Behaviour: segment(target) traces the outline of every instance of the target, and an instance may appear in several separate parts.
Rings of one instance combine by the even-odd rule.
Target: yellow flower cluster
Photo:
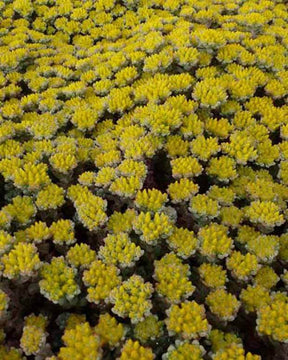
[[[151,348],[147,348],[140,345],[141,344],[137,341],[138,340],[134,341],[132,339],[128,339],[124,345],[121,350],[121,356],[116,359],[121,360],[139,360],[152,360],[156,357],[153,353]]]
[[[194,233],[185,228],[180,228],[174,227],[172,234],[166,239],[166,241],[170,249],[175,252],[178,256],[184,259],[187,259],[194,255],[196,251],[198,248],[198,240]]]
[[[137,214],[136,213],[133,209],[128,209],[123,213],[115,211],[109,218],[107,225],[108,231],[109,231],[116,234],[122,232],[130,232],[132,229],[133,225],[133,221],[135,218]]]
[[[191,339],[196,339],[202,337],[207,337],[210,331],[211,327],[207,320],[205,316],[205,309],[203,305],[200,305],[194,301],[187,301],[181,303],[178,305],[172,305],[167,311],[168,316],[165,321],[169,334],[175,334],[179,336],[184,339],[190,340]]]
[[[7,232],[3,230],[0,230],[0,255],[2,255],[4,254],[11,249],[16,239]]]
[[[123,324],[117,322],[117,320],[112,316],[108,313],[105,313],[100,315],[98,324],[96,325],[95,330],[96,334],[100,337],[100,345],[102,346],[108,344],[110,348],[113,348],[119,345],[120,341],[124,338],[125,334],[125,329],[123,325]]]
[[[270,297],[269,290],[268,290],[264,288],[260,285],[256,285],[254,286],[248,285],[247,289],[242,289],[240,296],[241,301],[244,306],[244,307],[247,312],[255,312],[263,306],[269,304],[271,300]]]
[[[226,272],[223,268],[222,266],[214,264],[207,263],[203,263],[198,267],[200,277],[203,283],[209,288],[215,289],[218,288],[225,288],[225,284],[227,280],[227,276]]]
[[[33,314],[25,318],[25,322],[20,342],[21,347],[24,352],[27,356],[32,355],[40,355],[45,349],[47,334],[45,330],[47,323],[47,319],[42,315],[36,316]]]
[[[158,214],[158,212],[153,215],[149,212],[141,212],[135,219],[133,223],[133,228],[136,233],[140,235],[141,240],[149,245],[156,245],[159,241],[159,240],[167,238],[173,231],[173,227],[172,222],[168,215],[162,212]]]
[[[233,247],[233,240],[227,235],[228,229],[224,225],[220,225],[215,223],[210,224],[212,225],[206,225],[200,229],[198,235],[200,242],[199,250],[201,254],[205,257],[210,261],[212,261],[216,258],[222,259],[226,257],[230,254]]]
[[[242,281],[246,281],[252,276],[256,274],[259,268],[259,263],[258,265],[257,257],[254,255],[249,253],[245,254],[245,255],[238,251],[233,251],[230,256],[231,257],[227,258],[226,264],[229,271],[230,269],[232,276],[233,276],[238,280]]]
[[[288,334],[288,307],[287,296],[286,299],[274,299],[271,304],[263,305],[265,306],[260,307],[257,313],[257,330],[260,335],[267,335],[271,337],[275,340],[281,342],[287,342]]]
[[[170,303],[178,303],[192,295],[195,289],[190,280],[189,279],[190,272],[188,264],[183,264],[181,260],[173,253],[168,253],[158,261],[155,261],[155,269],[153,277],[156,281],[155,290],[162,296]]]
[[[167,194],[162,194],[159,190],[153,189],[147,189],[149,190],[143,189],[145,190],[139,191],[136,195],[134,204],[139,208],[145,211],[158,212],[162,209],[165,204],[167,200]]]
[[[47,173],[48,168],[46,164],[41,163],[36,165],[32,164],[26,164],[15,172],[13,178],[15,186],[24,190],[29,191],[36,191],[49,184],[51,181]]]
[[[78,295],[81,292],[79,286],[76,281],[76,269],[68,266],[63,257],[54,257],[50,263],[46,263],[42,266],[40,274],[41,279],[39,282],[40,290],[41,294],[51,301],[56,304],[58,303],[61,304],[72,301],[74,297]]]
[[[107,205],[107,201],[98,196],[91,193],[87,187],[83,187],[79,185],[72,185],[68,190],[68,196],[73,202],[77,212],[78,217],[81,223],[91,231],[96,230],[103,225],[104,225],[107,220],[107,216],[105,212]]]
[[[11,203],[7,205],[2,208],[2,216],[4,216],[4,221],[8,218],[8,227],[10,224],[10,222],[14,220],[16,222],[22,225],[25,225],[32,221],[36,213],[36,208],[34,205],[32,198],[27,196],[18,196],[14,197]]]
[[[217,201],[210,198],[205,194],[199,194],[197,195],[191,199],[188,210],[194,215],[194,217],[200,221],[207,221],[216,218],[219,214],[219,205]]]
[[[191,151],[193,155],[199,158],[199,159],[203,161],[207,161],[214,155],[218,152],[220,151],[220,147],[218,144],[217,138],[213,137],[210,137],[206,138],[202,135],[201,135],[191,142]]]
[[[133,266],[139,259],[143,255],[144,251],[138,246],[130,240],[128,234],[123,232],[120,232],[116,234],[111,234],[107,236],[104,240],[104,246],[101,246],[98,253],[99,257],[107,264],[118,265],[120,268]]]
[[[176,340],[175,347],[174,345],[170,345],[167,352],[163,356],[163,360],[202,360],[205,353],[205,351],[203,347],[195,340],[191,343],[190,343],[186,341],[182,341]]]
[[[224,321],[233,321],[236,316],[241,304],[237,299],[235,295],[229,293],[224,289],[217,289],[210,293],[206,298],[205,302],[209,307],[211,312],[215,315],[220,319]]]
[[[263,227],[265,229],[272,229],[276,226],[280,226],[285,222],[284,217],[278,205],[271,201],[264,201],[256,200],[251,203],[246,209],[245,214],[251,222]]]
[[[66,253],[66,258],[69,264],[77,268],[78,267],[84,268],[89,267],[89,266],[96,258],[96,252],[90,248],[87,244],[82,243],[80,244],[76,244],[68,250],[67,255]]]
[[[236,164],[234,159],[226,156],[221,156],[218,158],[212,158],[209,163],[209,165],[207,168],[207,173],[211,176],[215,176],[218,180],[222,182],[227,183],[237,177]]]
[[[114,305],[112,311],[119,316],[124,318],[127,317],[131,320],[132,323],[137,323],[141,321],[146,317],[150,315],[150,311],[152,307],[152,303],[149,299],[153,292],[153,288],[152,284],[148,282],[144,282],[143,278],[138,275],[132,275],[129,279],[123,282],[119,287],[114,289],[111,291],[109,301]]]
[[[198,191],[199,190],[199,186],[193,182],[193,181],[186,178],[181,178],[180,180],[170,183],[168,187],[167,191],[171,199],[172,203],[176,204],[181,202],[190,200]]]
[[[260,235],[260,236],[247,242],[246,247],[250,254],[251,253],[257,256],[259,262],[264,263],[271,263],[276,257],[279,251],[279,241],[277,236],[269,235]]]
[[[34,224],[29,226],[25,231],[25,235],[27,240],[36,244],[43,242],[51,237],[51,233],[49,228],[46,223],[39,221],[40,222],[35,222]]]
[[[224,360],[228,359],[235,360],[261,360],[261,357],[257,355],[254,355],[249,352],[245,355],[245,352],[242,346],[232,343],[232,344],[224,349],[222,349],[216,352],[213,356],[213,360]]]
[[[70,220],[61,219],[57,221],[52,223],[49,230],[50,230],[53,237],[53,241],[55,244],[62,245],[70,245],[76,242],[76,239],[74,235],[74,223]]]
[[[88,289],[87,290],[88,293],[87,298],[89,302],[98,303],[101,301],[107,300],[112,290],[121,283],[121,279],[119,275],[119,270],[113,265],[107,265],[100,260],[94,260],[90,265],[88,269],[84,271],[83,276],[83,281],[85,285]]]
[[[209,335],[209,341],[211,344],[211,349],[213,353],[216,353],[225,349],[229,348],[232,344],[237,345],[240,347],[242,346],[242,342],[241,338],[237,337],[237,335],[233,333],[229,332],[224,332],[218,329],[212,329]]]
[[[10,348],[5,347],[4,345],[0,345],[0,353],[1,359],[6,360],[24,360],[26,359],[22,357],[22,352],[18,349],[12,347]]]
[[[40,260],[38,252],[36,247],[34,244],[18,243],[14,248],[0,259],[0,263],[3,268],[3,276],[9,279],[16,279],[19,277],[27,278],[36,276],[38,273],[38,271],[42,264]]]
[[[200,175],[203,169],[203,168],[200,164],[197,159],[191,156],[187,157],[180,157],[176,159],[172,159],[171,161],[172,173],[173,177],[177,179],[182,178],[186,178],[194,177]]]
[[[72,359],[85,359],[89,357],[98,360],[102,359],[102,350],[100,346],[100,339],[94,331],[87,322],[78,325],[74,328],[70,329],[66,329],[62,338],[65,346],[61,347],[59,353],[58,357],[62,360]]]
[[[258,285],[262,287],[267,289],[271,289],[273,287],[278,283],[279,279],[279,278],[275,271],[271,267],[267,266],[264,266],[260,268],[255,277],[253,282],[254,282],[255,285]]]
[[[163,333],[163,321],[159,321],[157,316],[153,315],[149,315],[151,316],[146,317],[143,321],[139,322],[135,325],[134,332],[134,336],[143,344],[144,344],[150,341],[153,341],[160,337]]]

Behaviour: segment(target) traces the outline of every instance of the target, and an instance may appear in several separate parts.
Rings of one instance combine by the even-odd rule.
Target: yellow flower
[[[44,241],[51,237],[51,233],[46,223],[42,222],[38,221],[40,222],[36,222],[24,231],[28,240],[36,244]]]
[[[125,86],[131,83],[136,79],[138,75],[137,68],[132,66],[130,67],[126,67],[117,72],[115,76],[115,83],[119,86]]]
[[[77,214],[79,219],[85,227],[92,231],[97,229],[105,224],[108,218],[105,211],[107,206],[107,202],[100,197],[96,196],[92,194],[86,198],[83,202],[81,200],[75,203],[76,211],[77,209]]]
[[[107,265],[100,260],[94,260],[90,265],[88,269],[84,271],[83,276],[83,280],[84,284],[88,287],[88,293],[87,298],[89,302],[92,302],[97,304],[102,301],[107,301],[109,297],[112,290],[121,283],[121,278],[119,275],[119,270],[113,265]]]
[[[36,191],[42,188],[46,185],[48,185],[51,181],[47,173],[48,168],[46,164],[41,163],[36,165],[32,164],[27,164],[22,167],[16,171],[14,175],[14,182],[15,186],[23,189],[27,189],[29,191]]]
[[[253,282],[256,286],[260,286],[266,289],[270,289],[276,285],[278,283],[279,279],[278,275],[275,272],[271,267],[267,266],[264,266],[260,268],[255,277],[253,280]]]
[[[191,199],[188,210],[195,216],[195,218],[199,219],[203,218],[204,220],[208,219],[212,219],[218,216],[219,214],[219,204],[217,201],[210,198],[207,195],[203,194],[199,194],[197,195]]]
[[[122,233],[120,232],[112,236],[111,234],[104,238],[104,246],[101,246],[99,250],[98,255],[106,264],[111,264],[118,265],[120,268],[125,267],[130,267],[134,265],[137,260],[142,256],[144,252],[141,248],[131,241],[127,233]]]
[[[231,343],[231,344],[223,349],[218,350],[214,355],[213,353],[213,360],[224,360],[228,359],[231,360],[261,360],[261,357],[257,355],[253,355],[249,352],[245,355],[244,349],[243,349],[242,345],[234,343]]]
[[[0,255],[1,255],[5,253],[11,249],[16,239],[7,232],[3,230],[0,230]]]
[[[207,172],[210,176],[214,176],[217,177],[217,180],[227,183],[231,180],[235,179],[237,177],[236,164],[235,160],[234,159],[227,156],[221,156],[218,158],[213,158],[211,159],[207,168]]]
[[[69,264],[75,267],[79,267],[84,268],[89,267],[89,266],[96,258],[96,252],[90,248],[87,244],[83,243],[79,244],[77,244],[70,248],[66,254],[66,258]]]
[[[69,267],[65,261],[63,257],[53,257],[51,263],[45,263],[42,268],[40,272],[41,279],[39,282],[40,289],[40,293],[55,304],[63,304],[67,301],[72,301],[74,297],[80,293],[80,289],[76,281],[76,269]]]
[[[154,264],[155,271],[153,276],[156,281],[156,291],[162,296],[170,303],[178,303],[182,300],[188,298],[194,292],[195,288],[189,279],[190,272],[188,264],[183,264],[181,260],[173,253],[168,253],[158,261],[155,261]]]
[[[77,159],[74,154],[70,154],[59,152],[50,157],[50,163],[54,169],[58,172],[63,174],[67,174],[74,169],[77,165]]]
[[[257,257],[255,255],[248,253],[245,255],[238,251],[233,251],[231,255],[227,258],[226,263],[228,270],[230,270],[232,275],[237,279],[241,281],[248,281],[251,276],[255,275],[260,267],[257,261]]]
[[[182,341],[176,340],[175,345],[171,345],[168,347],[168,351],[163,356],[163,360],[202,360],[205,353],[205,349],[201,346],[197,340],[192,341],[192,343],[191,343],[187,341]]]
[[[124,213],[118,212],[114,212],[109,218],[107,223],[107,227],[110,232],[117,234],[121,232],[129,232],[132,230],[133,226],[133,222],[137,214],[135,210],[131,209],[127,209]]]
[[[95,163],[96,167],[101,168],[108,166],[117,166],[121,161],[121,155],[120,151],[116,150],[112,150],[105,152],[101,152],[100,154],[96,155],[95,159]]]
[[[152,360],[156,357],[153,353],[151,348],[148,348],[141,346],[139,342],[128,339],[122,348],[120,357],[117,358],[117,360],[135,360]]]
[[[212,313],[216,315],[220,319],[224,321],[232,321],[235,319],[241,303],[237,299],[233,294],[227,292],[223,289],[217,289],[210,293],[206,298],[205,302],[209,307]]]
[[[259,309],[257,315],[257,330],[260,335],[266,335],[277,341],[282,342],[287,342],[288,334],[288,305],[287,296],[285,296],[285,300],[277,299],[279,300],[274,299],[271,303],[264,306]]]
[[[26,355],[36,355],[40,353],[44,348],[46,344],[46,340],[47,334],[45,331],[46,323],[46,318],[41,315],[38,317],[34,315],[31,315],[25,318],[25,323],[20,341],[20,345]]]
[[[220,216],[222,224],[231,228],[237,228],[243,220],[244,215],[242,210],[235,206],[228,206],[226,207],[222,207],[220,211]]]
[[[198,245],[198,240],[193,232],[185,228],[181,228],[175,227],[174,226],[172,234],[166,239],[166,241],[170,249],[175,252],[178,256],[184,259],[188,259],[189,257],[193,256],[198,248],[199,244]]]
[[[100,360],[102,357],[102,350],[100,347],[100,341],[99,337],[95,334],[93,330],[87,322],[77,325],[72,329],[66,329],[62,338],[65,346],[60,348],[59,355],[60,360],[67,360],[72,358],[77,359],[84,359],[88,357],[92,357],[96,360]]]
[[[108,313],[105,313],[100,315],[98,324],[96,325],[95,330],[96,333],[99,337],[101,346],[104,345],[108,344],[110,348],[114,349],[113,348],[119,345],[120,341],[123,340],[126,331],[124,325],[120,323],[112,316]]]
[[[36,205],[40,211],[41,210],[55,209],[63,205],[65,201],[64,198],[64,190],[60,187],[55,184],[50,184],[43,189],[38,192],[36,200]]]
[[[124,197],[133,198],[136,194],[142,187],[143,185],[141,179],[135,176],[125,177],[124,176],[120,176],[110,185],[109,190],[113,193]]]
[[[41,263],[36,246],[33,244],[19,243],[8,253],[1,258],[1,262],[3,266],[3,276],[9,279],[15,279],[19,277],[31,277],[37,275],[38,270],[41,266]]]
[[[189,142],[184,140],[178,135],[174,135],[168,137],[165,147],[170,158],[174,158],[178,156],[186,156],[188,155],[189,147]]]
[[[143,189],[145,190],[139,191],[137,192],[134,203],[139,208],[144,210],[145,211],[158,212],[162,209],[165,204],[167,200],[167,194],[162,194],[159,190],[155,189],[147,189],[149,190]]]
[[[220,151],[220,147],[218,144],[217,138],[212,137],[206,138],[202,135],[198,136],[196,139],[191,142],[191,152],[197,157],[201,160],[206,161],[218,152]]]
[[[107,106],[110,113],[118,113],[122,114],[133,106],[133,102],[131,98],[131,88],[128,86],[120,88],[119,89],[115,88],[111,90],[108,96],[108,102]]]
[[[202,263],[198,269],[200,276],[201,279],[206,286],[213,289],[220,288],[225,288],[225,284],[227,280],[226,270],[223,269],[222,266],[214,264],[206,263]]]
[[[248,285],[247,289],[242,289],[240,296],[240,299],[243,305],[246,312],[255,312],[263,306],[269,304],[271,300],[269,292],[269,290],[262,287],[263,286],[257,285],[253,285],[255,286]]]
[[[171,199],[172,203],[176,204],[181,202],[190,200],[198,191],[199,190],[199,186],[192,181],[186,178],[182,178],[179,180],[169,184],[167,191]]]
[[[227,99],[227,95],[225,87],[219,80],[210,77],[196,83],[193,90],[192,95],[193,99],[199,102],[201,107],[207,108],[211,108],[213,109],[218,107],[224,103]]]
[[[83,107],[77,108],[71,118],[71,121],[79,130],[83,131],[92,130],[98,120],[98,116],[97,112],[93,109],[87,106]]]
[[[181,157],[171,160],[172,174],[173,177],[177,179],[183,177],[192,177],[197,176],[201,174],[203,170],[203,168],[200,164],[197,159],[191,156],[187,157]]]
[[[230,254],[233,247],[233,242],[232,238],[228,237],[227,232],[228,234],[228,229],[224,225],[220,225],[213,223],[201,228],[199,231],[198,235],[200,242],[200,253],[210,261],[214,260],[216,258],[222,259],[226,257]]]
[[[150,315],[142,321],[137,323],[134,330],[134,334],[136,338],[137,339],[143,344],[144,342],[144,344],[152,340],[152,341],[156,339],[162,335],[163,331],[163,322],[158,320],[157,316],[151,315]]]
[[[179,129],[180,133],[182,134],[184,138],[196,137],[203,134],[204,128],[204,123],[201,121],[196,113],[194,113],[187,116],[183,117],[182,124],[180,128]]]
[[[199,51],[196,49],[194,48],[180,47],[175,54],[175,58],[176,58],[178,64],[184,68],[185,70],[189,70],[189,69],[197,64],[199,60]]]
[[[278,205],[271,201],[261,201],[257,200],[252,202],[246,209],[245,214],[246,216],[251,222],[263,227],[265,229],[272,229],[276,226],[280,226],[285,222],[283,214],[281,214],[281,210]]]
[[[36,209],[31,198],[27,196],[17,196],[13,198],[12,203],[6,206],[2,209],[3,211],[8,213],[11,217],[21,224],[26,224],[30,222],[36,213]]]
[[[165,321],[169,334],[173,335],[175,334],[179,336],[184,339],[190,340],[195,339],[202,337],[207,337],[210,331],[211,327],[206,318],[205,313],[205,309],[203,305],[200,305],[194,301],[186,301],[176,305],[172,305],[167,311],[168,316]]]
[[[212,348],[213,353],[216,353],[220,351],[224,350],[228,348],[233,344],[242,347],[242,339],[235,334],[231,332],[224,332],[220,330],[216,329],[212,329],[209,335],[209,341],[211,342]]]
[[[65,245],[70,245],[76,242],[76,238],[74,236],[74,223],[70,220],[61,219],[53,223],[50,227],[50,230],[52,234],[53,238],[53,242],[56,244],[62,245],[67,244]]]
[[[142,212],[133,220],[133,228],[136,233],[140,235],[141,240],[149,245],[156,245],[160,240],[168,237],[172,233],[173,229],[171,220],[166,214],[162,213],[158,213],[158,212],[153,215],[149,212],[145,213],[146,212]]]
[[[252,161],[256,159],[257,157],[257,151],[250,137],[249,137],[245,134],[241,132],[234,132],[230,137],[230,141],[231,142],[227,143],[226,142],[222,144],[222,150],[226,153],[234,158],[238,164],[240,164],[245,165],[248,161]]]
[[[141,321],[146,317],[150,315],[150,311],[152,307],[152,303],[149,299],[153,292],[153,288],[152,284],[148,282],[144,282],[143,278],[138,275],[132,275],[129,279],[123,282],[119,287],[114,289],[111,291],[109,300],[113,305],[112,311],[119,316],[123,318],[129,317],[132,323],[137,323]]]
[[[271,235],[261,235],[255,239],[252,239],[246,243],[246,249],[251,253],[257,256],[259,262],[264,263],[270,263],[275,259],[278,254],[279,250],[279,239],[277,236]]]

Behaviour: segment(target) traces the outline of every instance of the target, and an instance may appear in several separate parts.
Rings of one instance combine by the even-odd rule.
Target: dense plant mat
[[[231,360],[288,359],[288,235],[287,231],[288,165],[288,13],[286,1],[250,0],[0,0],[0,359],[95,360],[99,359],[142,360]]]

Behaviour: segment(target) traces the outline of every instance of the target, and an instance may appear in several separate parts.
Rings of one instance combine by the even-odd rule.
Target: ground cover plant
[[[285,1],[273,0],[0,0],[0,359],[94,360],[98,359],[143,360],[231,360],[288,359],[288,235],[287,231],[288,169],[288,11]]]

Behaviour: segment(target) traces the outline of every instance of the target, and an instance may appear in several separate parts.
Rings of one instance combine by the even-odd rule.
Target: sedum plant
[[[100,0],[96,1],[0,0],[0,360],[34,359],[39,360],[94,359],[148,360],[155,359],[255,360],[286,357],[287,329],[288,240],[287,231],[288,209],[288,132],[287,7],[285,1],[163,0]]]

